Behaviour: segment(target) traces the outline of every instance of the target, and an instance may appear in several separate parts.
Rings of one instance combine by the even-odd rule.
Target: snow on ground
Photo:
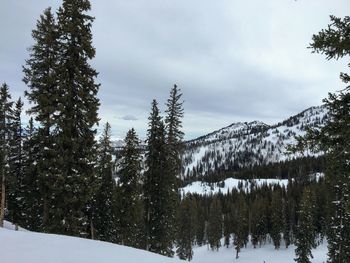
[[[209,183],[198,181],[192,183],[180,189],[183,196],[189,193],[193,194],[208,195],[221,193],[225,194],[235,188],[238,189],[239,184],[241,184],[244,191],[248,191],[253,183],[258,187],[265,185],[278,185],[286,187],[288,183],[288,179],[262,179],[244,180],[232,178],[229,178],[221,182],[210,185]]]
[[[234,189],[239,189],[239,185],[241,185],[241,190],[246,192],[250,191],[252,185],[254,185],[258,188],[267,185],[271,186],[276,185],[287,187],[288,183],[288,179],[259,179],[245,180],[233,178],[227,178],[226,180],[216,183],[210,184],[206,182],[197,181],[193,182],[180,189],[183,197],[187,194],[212,195],[220,193],[225,194],[229,191],[230,193]],[[324,177],[324,173],[315,173],[309,175],[310,180],[315,180],[317,181]]]
[[[10,222],[9,222],[5,220],[4,221],[4,228],[7,229],[11,230],[15,230],[16,226]],[[18,230],[21,231],[29,231],[25,229],[23,229],[25,228],[18,227]]]
[[[151,263],[184,262],[177,259],[172,259],[142,250],[131,248],[110,243],[66,236],[22,231],[15,231],[3,228],[0,228],[0,248],[1,262],[8,263],[98,263]]]
[[[282,248],[275,250],[272,244],[271,244],[258,248],[254,249],[250,244],[247,248],[243,248],[240,253],[238,259],[235,258],[236,252],[232,246],[228,248],[222,247],[217,251],[208,250],[207,246],[198,247],[194,249],[194,257],[192,263],[211,263],[215,262],[226,263],[289,263],[295,263],[294,259],[295,257],[295,247],[291,245],[288,249]],[[325,263],[327,259],[327,244],[322,244],[311,252],[315,258],[311,259],[311,263]]]
[[[178,259],[165,257],[152,253],[146,251],[118,245],[110,243],[79,238],[59,235],[38,233],[26,231],[14,231],[13,227],[10,223],[6,222],[6,228],[0,228],[0,248],[1,262],[10,263],[115,263],[150,263],[185,262]],[[211,263],[215,262],[226,263],[230,263],[234,262],[241,263],[294,263],[295,253],[295,247],[291,245],[288,249],[282,248],[276,251],[272,244],[267,244],[262,247],[254,249],[250,244],[240,252],[238,260],[235,257],[235,249],[231,246],[228,248],[222,247],[217,251],[212,251],[206,246],[198,247],[194,248],[194,254],[193,263]],[[315,258],[310,261],[313,263],[322,263],[326,262],[327,256],[327,246],[325,242],[311,252]]]

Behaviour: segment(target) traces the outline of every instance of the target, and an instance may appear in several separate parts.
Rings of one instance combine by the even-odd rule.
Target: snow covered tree
[[[208,241],[210,246],[212,250],[216,249],[217,250],[221,247],[221,243],[220,239],[222,238],[222,234],[223,230],[222,225],[223,221],[222,212],[222,206],[219,198],[215,197],[214,197],[210,205],[209,215],[208,222]]]
[[[93,191],[94,191],[88,213],[92,217],[90,221],[90,237],[109,242],[113,242],[116,240],[115,215],[113,209],[113,194],[115,186],[115,182],[112,175],[113,167],[112,156],[111,133],[111,125],[107,122],[104,128],[104,130],[98,144],[98,158],[96,172],[97,176],[93,183]]]
[[[255,249],[257,245],[261,245],[263,241],[265,241],[267,233],[267,219],[266,210],[267,210],[265,206],[266,201],[265,199],[261,199],[259,200],[255,200],[253,201],[251,211],[252,209],[251,224],[251,241]]]
[[[119,177],[117,186],[118,200],[118,211],[117,215],[118,227],[118,236],[121,244],[139,248],[143,248],[144,238],[143,207],[141,177],[141,160],[140,143],[137,134],[133,128],[128,132],[124,141],[125,145],[120,154],[119,169],[118,173]]]
[[[12,116],[12,107],[13,101],[12,103],[11,98],[8,86],[5,82],[0,88],[0,165],[1,187],[1,191],[0,214],[0,227],[2,227],[5,215],[5,208],[7,195],[6,191],[7,181],[6,182],[9,172],[9,155],[10,147],[9,143],[10,139],[10,135],[11,129],[10,131]]]
[[[23,201],[20,197],[19,193],[22,182],[23,176],[23,148],[22,150],[23,142],[22,143],[23,136],[21,118],[23,104],[20,97],[16,102],[13,110],[10,127],[9,167],[8,186],[8,210],[9,212],[8,217],[10,221],[18,227],[19,219],[20,221],[22,207],[21,206]]]
[[[54,232],[83,236],[88,236],[87,230],[90,223],[86,212],[94,190],[96,155],[96,145],[95,138],[96,130],[95,126],[98,122],[98,116],[99,100],[97,96],[99,84],[94,83],[98,73],[90,66],[89,61],[95,57],[95,50],[92,45],[91,25],[94,18],[85,13],[91,9],[90,1],[86,0],[64,0],[58,11],[58,62],[59,66],[57,76],[59,94],[56,107],[57,115],[56,125],[58,130],[55,142],[57,146],[57,161],[58,173],[52,186],[54,190],[54,207],[50,208],[52,212],[51,220]]]
[[[23,177],[19,186],[19,196],[21,200],[21,215],[19,225],[31,231],[46,231],[43,228],[43,192],[42,188],[44,188],[43,182],[39,176],[38,166],[39,154],[40,152],[39,147],[37,130],[34,126],[33,118],[30,118],[28,125],[24,130],[25,135],[23,139],[23,152],[24,158]]]
[[[321,151],[325,152],[326,160],[326,169],[325,178],[327,186],[329,212],[330,214],[329,227],[327,232],[328,246],[328,263],[341,263],[350,262],[350,220],[350,202],[349,198],[350,190],[350,171],[349,167],[350,153],[349,135],[350,115],[350,85],[346,88],[336,93],[329,93],[328,98],[324,100],[326,106],[328,110],[328,122],[322,127],[317,127],[310,129],[304,138],[299,138],[297,149],[309,147],[316,151]],[[337,59],[345,57],[349,58],[350,52],[349,38],[350,22],[350,17],[339,18],[331,16],[331,23],[327,28],[322,30],[318,34],[313,35],[310,47],[313,52],[325,54],[327,59]],[[348,73],[341,73],[340,77],[343,82],[347,84],[350,82],[350,77]]]
[[[271,230],[270,234],[273,241],[273,243],[275,247],[275,249],[279,249],[281,244],[282,235],[281,234],[283,230],[283,218],[282,199],[281,195],[279,191],[275,191],[272,196],[271,207]]]
[[[58,103],[60,96],[58,74],[58,54],[59,50],[58,41],[59,34],[57,24],[50,8],[46,9],[37,22],[36,28],[32,32],[32,36],[34,40],[34,44],[30,49],[29,59],[26,60],[26,64],[23,69],[24,75],[23,80],[30,89],[24,93],[32,106],[27,112],[33,116],[39,125],[36,136],[35,143],[38,143],[36,158],[38,168],[37,169],[41,187],[40,191],[42,195],[43,209],[43,231],[50,231],[52,223],[52,215],[55,205],[55,200],[57,196],[53,188],[58,172],[57,161],[60,157],[58,151],[56,138],[57,132],[57,123],[60,113],[58,110]],[[30,140],[33,144],[33,136]]]
[[[165,130],[163,122],[161,118],[156,100],[153,99],[151,113],[149,117],[149,126],[147,139],[146,158],[146,170],[144,176],[144,204],[146,240],[146,249],[153,252],[168,256],[173,256],[173,241],[174,237],[171,235],[173,224],[170,220],[169,209],[173,209],[171,197],[169,195],[169,188],[172,187],[172,179],[169,180],[169,170],[166,152]]]
[[[205,244],[206,228],[206,223],[205,208],[201,201],[199,199],[197,202],[197,215],[196,238],[196,242],[198,246],[203,246],[201,245]]]
[[[313,258],[311,250],[316,247],[316,240],[315,242],[316,234],[316,230],[313,224],[314,219],[315,203],[315,199],[312,192],[309,188],[305,188],[302,196],[299,213],[299,219],[297,227],[296,236],[296,241],[295,243],[296,247],[295,251],[296,255],[295,261],[299,263],[311,263],[310,258]]]
[[[166,149],[168,173],[167,178],[167,186],[168,194],[167,192],[168,211],[165,215],[168,217],[167,221],[169,234],[167,233],[170,238],[175,235],[176,214],[178,205],[178,180],[180,180],[182,166],[181,159],[183,147],[183,138],[184,134],[181,129],[182,128],[183,108],[182,93],[176,84],[170,91],[170,96],[166,104],[165,128],[166,136]]]
[[[233,241],[234,247],[236,251],[236,259],[238,259],[240,250],[247,244],[248,240],[249,233],[248,218],[248,209],[246,203],[242,194],[239,194],[237,198],[236,205],[233,218],[234,222],[234,239]]]
[[[178,227],[177,236],[176,240],[177,248],[176,252],[180,259],[191,261],[193,257],[193,246],[195,239],[196,230],[197,224],[197,204],[195,200],[190,197],[185,197],[181,203],[178,213]]]

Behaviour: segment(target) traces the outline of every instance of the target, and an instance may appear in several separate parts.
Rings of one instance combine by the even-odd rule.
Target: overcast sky
[[[171,88],[175,82],[182,90],[185,110],[184,129],[187,139],[194,138],[238,121],[261,120],[271,125],[314,105],[320,105],[328,92],[338,90],[344,87],[339,79],[339,71],[346,71],[346,61],[326,61],[323,55],[313,54],[307,48],[313,34],[328,26],[330,14],[342,17],[350,13],[350,0],[344,0],[167,0],[93,0],[91,13],[96,19],[93,25],[93,43],[97,52],[92,64],[99,73],[98,81],[101,85],[99,96],[101,100],[100,116],[102,124],[108,120],[111,124],[114,137],[123,138],[129,128],[134,127],[142,138],[146,133],[148,116],[152,99],[158,99],[162,111]],[[51,5],[55,10],[62,1],[36,0],[0,0],[0,82],[6,81],[9,85],[14,98],[21,96],[26,88],[23,82],[22,66],[28,55],[27,48],[33,44],[31,32],[44,9]]]

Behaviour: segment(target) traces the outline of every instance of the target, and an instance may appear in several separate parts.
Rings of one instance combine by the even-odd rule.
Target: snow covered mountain
[[[315,155],[307,151],[302,154],[287,154],[286,147],[291,144],[295,144],[295,135],[304,135],[306,132],[306,127],[320,127],[327,121],[327,109],[323,106],[316,107],[312,107],[275,125],[268,125],[259,121],[234,123],[226,127],[186,143],[186,149],[183,156],[184,168],[183,170],[184,178],[191,178],[206,175],[215,171],[234,170],[241,168],[278,162],[297,158],[303,156],[311,156]]]

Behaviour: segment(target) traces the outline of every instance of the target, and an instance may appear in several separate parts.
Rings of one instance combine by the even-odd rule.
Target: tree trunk
[[[5,175],[3,172],[2,179],[1,192],[1,196],[0,213],[0,227],[3,227],[4,225],[5,206]]]
[[[95,238],[94,232],[95,232],[92,219],[90,221],[90,227],[91,235],[91,239],[94,240]]]

